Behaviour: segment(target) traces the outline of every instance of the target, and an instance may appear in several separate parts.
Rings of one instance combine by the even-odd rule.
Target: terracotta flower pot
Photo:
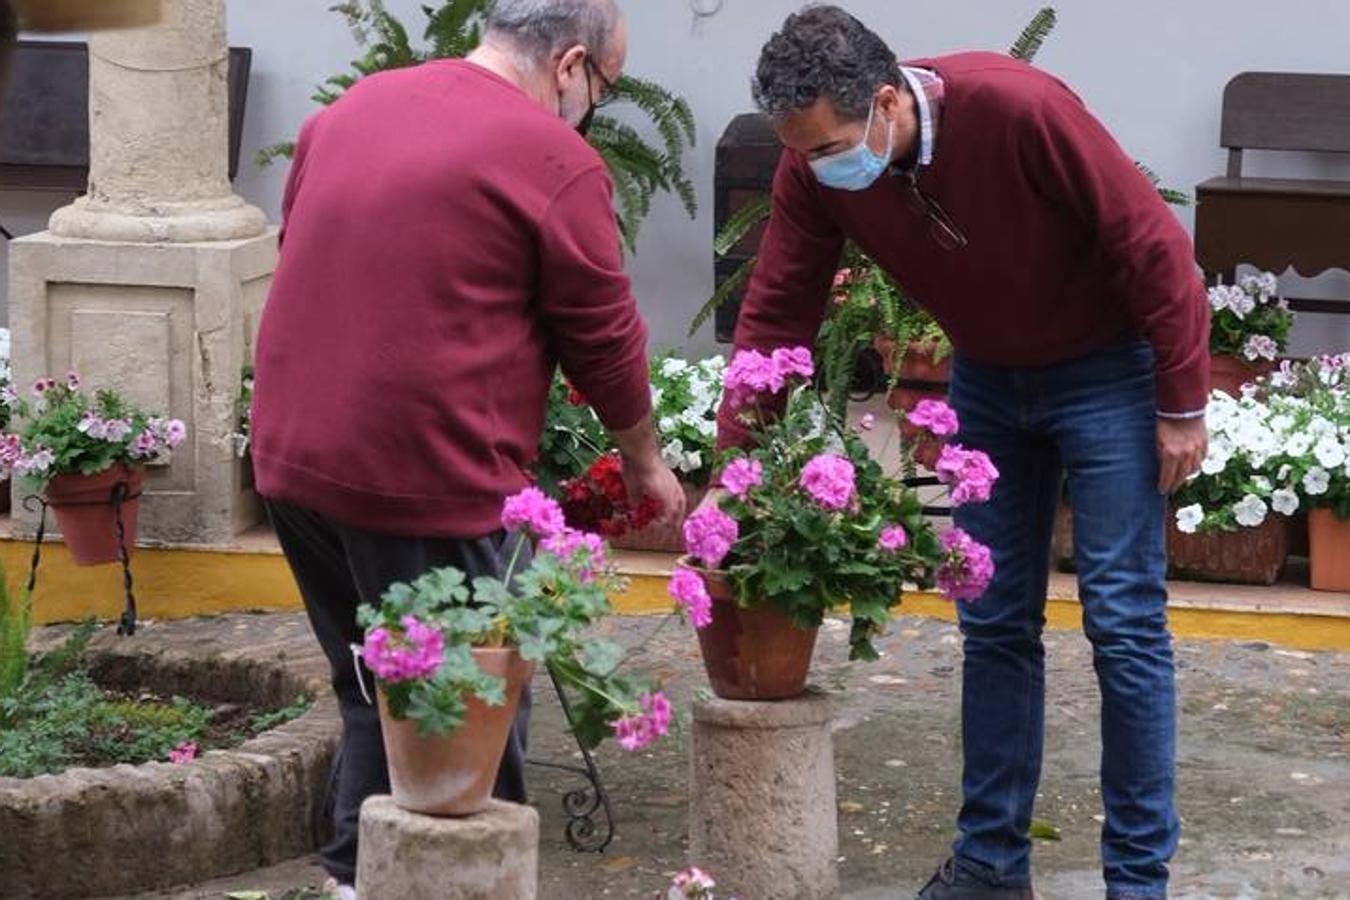
[[[120,465],[93,475],[64,474],[54,477],[43,493],[54,513],[63,538],[77,564],[87,566],[116,562],[120,559],[116,509],[112,501],[114,487],[120,483],[126,484],[127,496],[120,506],[124,534],[123,543],[129,556],[133,551],[137,535],[140,499],[144,478],[144,470]]]
[[[394,803],[407,810],[433,816],[454,817],[472,815],[483,810],[489,802],[523,689],[532,677],[536,664],[523,660],[516,649],[474,649],[473,656],[484,673],[506,679],[506,702],[500,706],[490,706],[475,697],[468,698],[465,721],[450,735],[427,737],[420,735],[415,721],[393,719],[383,691],[379,692],[379,710]]]
[[[1275,583],[1283,572],[1288,556],[1288,525],[1283,516],[1269,515],[1261,526],[1254,528],[1241,528],[1236,531],[1184,534],[1177,527],[1170,514],[1167,544],[1170,571],[1175,577],[1212,582],[1269,585]]]
[[[1310,585],[1315,591],[1350,592],[1350,520],[1340,520],[1330,509],[1315,509],[1309,515],[1310,571]]]
[[[625,550],[670,553],[684,553],[683,519],[664,526],[655,524],[639,529],[630,531],[609,541],[612,547]],[[687,505],[687,512],[694,511],[707,493],[707,487],[694,487],[688,484],[683,484]]]
[[[701,571],[713,602],[712,624],[697,632],[704,663],[714,694],[723,699],[761,701],[792,699],[803,694],[819,628],[802,629],[795,626],[785,614],[773,607],[746,609],[737,604],[732,587],[721,573]]]
[[[1242,385],[1269,374],[1276,368],[1275,363],[1266,361],[1251,363],[1239,358],[1225,355],[1211,354],[1210,374],[1211,378],[1211,389],[1221,391],[1235,398],[1240,398]]]
[[[16,0],[15,5],[24,28],[33,31],[76,31],[144,26],[156,24],[161,17],[161,0]]]
[[[899,428],[905,443],[915,444],[915,459],[928,470],[933,468],[941,452],[943,442],[907,421],[905,415],[916,407],[924,399],[945,400],[951,375],[951,360],[949,355],[939,360],[935,358],[935,348],[932,344],[911,343],[901,361],[898,385],[888,396],[888,405],[899,414]],[[895,341],[882,337],[874,342],[875,349],[881,355],[886,373],[894,373]]]

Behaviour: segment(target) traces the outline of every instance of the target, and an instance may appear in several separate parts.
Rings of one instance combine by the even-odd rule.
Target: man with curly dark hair
[[[824,316],[844,240],[852,239],[939,320],[955,349],[950,399],[961,419],[960,443],[987,452],[1003,475],[990,503],[956,510],[956,524],[993,550],[998,572],[985,596],[959,609],[963,636],[963,800],[953,854],[919,895],[924,900],[1008,900],[1032,897],[1029,830],[1043,750],[1045,665],[1042,639],[1052,525],[1063,474],[1072,498],[1081,601],[1102,696],[1103,863],[1108,898],[1163,898],[1180,830],[1174,804],[1175,711],[1173,657],[1166,619],[1164,524],[1166,496],[1198,467],[1206,452],[1205,406],[1208,392],[1208,308],[1188,235],[1112,137],[1062,81],[1004,55],[966,53],[901,64],[882,38],[837,6],[816,6],[791,16],[763,49],[752,89],[786,148],[774,180],[773,210],[736,330],[736,348],[768,349],[812,343]],[[723,446],[748,440],[729,405],[723,404],[719,440]]]

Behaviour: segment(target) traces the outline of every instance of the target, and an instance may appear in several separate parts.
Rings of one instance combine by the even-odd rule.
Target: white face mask
[[[860,191],[868,189],[876,182],[889,166],[894,148],[894,136],[891,128],[886,127],[887,145],[885,153],[879,156],[869,148],[867,141],[876,114],[877,106],[875,100],[870,111],[863,137],[856,146],[815,160],[810,163],[813,172],[822,185],[829,188],[851,191]]]

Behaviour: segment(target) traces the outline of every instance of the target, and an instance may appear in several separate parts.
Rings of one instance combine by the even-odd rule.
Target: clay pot
[[[899,429],[905,444],[914,446],[916,462],[931,470],[941,453],[943,442],[907,421],[906,414],[911,411],[924,399],[946,400],[951,371],[950,355],[940,360],[935,359],[935,348],[932,344],[911,343],[901,361],[897,387],[888,395],[888,405],[899,414]],[[895,342],[887,338],[877,338],[875,348],[882,358],[887,374],[894,372],[894,358]]]
[[[1221,391],[1235,398],[1240,398],[1242,385],[1253,381],[1260,377],[1270,374],[1276,367],[1276,363],[1265,361],[1251,363],[1236,357],[1212,354],[1210,367],[1211,389]]]
[[[126,497],[120,505],[124,536],[122,542],[128,555],[132,554],[136,541],[141,494],[144,478],[144,470],[120,465],[90,476],[71,473],[55,476],[44,491],[45,500],[54,512],[61,534],[77,565],[90,566],[120,561],[117,515],[112,499],[115,485],[126,484]]]
[[[516,716],[522,691],[534,674],[535,663],[523,660],[516,649],[473,649],[474,660],[486,674],[506,679],[506,703],[493,707],[472,696],[467,699],[467,713],[460,727],[448,735],[425,737],[419,734],[416,722],[392,718],[384,692],[380,690],[378,702],[393,799],[400,808],[426,815],[448,817],[470,816],[484,810],[490,801],[510,731]]]
[[[1283,516],[1271,515],[1258,528],[1241,528],[1236,531],[1184,534],[1176,527],[1175,520],[1169,515],[1167,545],[1170,572],[1174,577],[1211,582],[1268,585],[1275,583],[1283,572],[1288,558],[1288,525]]]
[[[667,525],[654,524],[642,529],[633,530],[610,540],[611,547],[624,550],[683,554],[685,549],[683,535],[683,519]],[[683,485],[687,503],[686,507],[687,513],[692,513],[702,501],[707,492],[707,487],[694,487],[688,484]]]
[[[1310,573],[1310,586],[1317,591],[1350,592],[1350,520],[1340,520],[1330,509],[1315,509],[1309,515]]]
[[[153,25],[159,22],[161,15],[161,0],[14,0],[24,30],[47,32],[81,31],[114,28],[126,28]]]
[[[713,602],[712,623],[698,633],[704,664],[714,693],[721,699],[760,701],[784,700],[798,697],[803,693],[819,628],[803,629],[796,627],[786,615],[775,607],[742,608],[736,603],[734,590],[723,573],[698,570],[704,579]],[[695,568],[687,557],[681,564]]]

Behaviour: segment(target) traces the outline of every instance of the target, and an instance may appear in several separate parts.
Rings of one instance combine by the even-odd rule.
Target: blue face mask
[[[849,191],[861,191],[870,188],[890,166],[893,149],[893,135],[891,129],[887,128],[888,143],[884,155],[875,154],[867,144],[876,111],[875,102],[870,112],[863,138],[856,147],[814,160],[810,164],[817,179],[824,187]]]

